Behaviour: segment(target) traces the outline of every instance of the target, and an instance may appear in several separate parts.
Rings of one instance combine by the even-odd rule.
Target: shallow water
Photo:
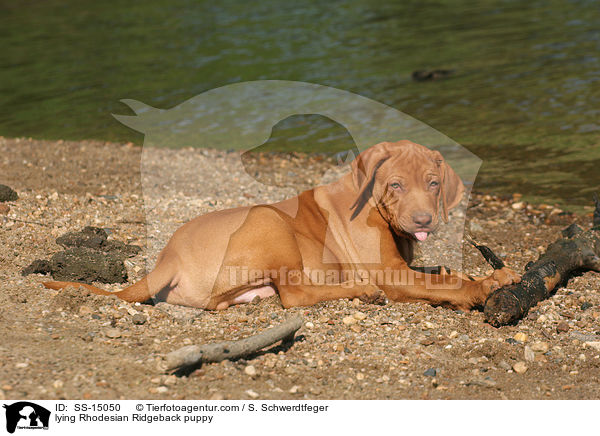
[[[85,0],[67,2],[57,0],[12,2],[0,0],[0,61],[0,135],[53,139],[96,139],[142,142],[143,136],[119,124],[110,113],[130,113],[118,100],[129,97],[159,108],[170,108],[209,89],[235,82],[264,79],[280,79],[312,82],[348,90],[392,106],[428,124],[470,149],[484,160],[475,187],[507,193],[522,192],[530,199],[574,205],[590,204],[591,193],[600,187],[600,9],[595,1],[513,1],[489,0],[476,4],[462,0],[439,2],[407,0],[391,5],[362,0],[321,2],[308,0],[286,4],[272,0],[257,3],[233,1],[191,3],[183,0],[150,0],[140,3],[111,0],[96,2]],[[342,128],[315,116],[301,116],[279,123],[267,147],[308,151],[340,150],[348,146],[350,139]],[[447,68],[455,72],[445,80],[416,82],[410,78],[413,70]]]

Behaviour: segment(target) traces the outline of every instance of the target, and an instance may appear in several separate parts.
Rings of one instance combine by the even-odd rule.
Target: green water
[[[127,97],[161,108],[170,108],[209,89],[236,82],[263,79],[281,79],[311,82],[337,87],[386,103],[434,127],[476,153],[484,161],[476,187],[505,193],[521,192],[531,199],[575,205],[590,204],[591,193],[600,187],[600,8],[597,1],[439,1],[407,0],[391,3],[364,0],[277,2],[153,0],[142,2],[110,0],[98,1],[12,1],[0,0],[0,135],[55,139],[99,139],[142,143],[143,136],[118,123],[109,114],[131,112],[118,101]],[[348,138],[336,127],[310,117],[298,117],[280,124],[270,145],[274,148],[313,150],[337,150],[347,146]],[[412,70],[443,68],[456,70],[448,79],[430,82],[413,82]]]

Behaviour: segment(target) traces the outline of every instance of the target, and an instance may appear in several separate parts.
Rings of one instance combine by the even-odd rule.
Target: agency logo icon
[[[37,429],[48,429],[51,412],[45,408],[34,403],[25,401],[21,401],[8,405],[4,405],[6,417],[6,429],[8,433],[14,433],[16,429],[24,429],[28,430]]]

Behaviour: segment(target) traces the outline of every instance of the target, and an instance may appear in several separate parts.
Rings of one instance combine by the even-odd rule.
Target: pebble
[[[64,382],[61,380],[55,380],[53,383],[53,387],[56,389],[60,389],[64,386]]]
[[[296,385],[295,385],[290,388],[289,393],[294,394],[300,393],[299,392],[300,390],[300,386]]]
[[[522,332],[518,332],[512,337],[516,340],[523,343],[527,342],[528,338],[528,335]]]
[[[448,337],[451,339],[455,338],[460,334],[455,330],[451,332]]]
[[[498,366],[502,369],[506,370],[507,371],[512,369],[512,367],[505,361],[503,360],[499,362]]]
[[[354,313],[353,316],[355,319],[361,321],[367,318],[367,316],[365,313],[358,311]]]
[[[1,203],[0,204],[0,215],[5,215],[9,213],[10,212],[10,208],[7,204]]]
[[[514,364],[513,367],[512,367],[515,372],[519,374],[524,374],[528,369],[528,368],[524,362],[519,361]]]
[[[83,305],[81,306],[80,306],[78,311],[79,315],[83,316],[92,314],[93,312],[92,308],[91,308],[88,306]]]
[[[256,392],[250,389],[244,392],[251,398],[255,399],[259,397],[259,394]]]
[[[164,393],[168,392],[169,389],[165,386],[159,386],[154,390],[158,393]]]
[[[569,324],[565,321],[562,321],[558,323],[557,328],[557,332],[561,333],[568,332],[570,328]]]
[[[533,362],[535,359],[535,354],[533,350],[529,346],[525,346],[524,349],[524,357],[527,362]]]
[[[549,344],[546,342],[540,341],[536,341],[538,342],[534,342],[531,346],[531,348],[534,352],[545,353],[549,350]]]
[[[342,320],[345,325],[351,325],[356,323],[357,321],[357,319],[352,316],[347,316],[342,319],[344,320]]]
[[[359,372],[356,375],[356,379],[360,381],[360,380],[364,380],[365,376],[363,373]]]
[[[167,386],[171,386],[176,384],[178,379],[177,376],[173,375],[170,375],[164,378],[163,384]]]
[[[224,400],[225,397],[224,396],[222,393],[216,392],[208,399],[216,401]]]
[[[248,375],[252,377],[255,377],[257,374],[257,372],[254,366],[253,365],[249,365],[245,367],[244,372]]]
[[[306,322],[305,325],[306,328],[310,329],[314,328],[314,324],[313,323],[309,321],[310,322]]]
[[[600,341],[592,341],[590,342],[586,342],[587,345],[594,349],[598,351],[600,351]]]
[[[136,313],[132,318],[132,323],[136,325],[141,325],[145,324],[147,320],[146,316],[140,313]]]
[[[435,377],[437,374],[437,370],[434,368],[429,368],[422,374],[429,377]]]
[[[11,188],[5,185],[0,184],[0,202],[15,201],[19,200],[18,199],[18,194]]]
[[[22,369],[27,367],[30,365],[26,362],[20,362],[22,363],[18,363],[14,366],[17,368]]]
[[[109,328],[105,330],[104,331],[104,335],[109,338],[115,339],[116,338],[120,338],[121,336],[121,332],[119,329],[115,328]]]
[[[525,203],[520,201],[521,202],[516,202],[511,205],[512,209],[518,211],[523,209],[527,206],[526,205]]]

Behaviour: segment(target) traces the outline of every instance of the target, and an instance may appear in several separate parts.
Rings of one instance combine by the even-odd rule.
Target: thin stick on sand
[[[219,362],[223,360],[235,360],[255,353],[268,346],[280,341],[291,343],[297,330],[301,327],[303,322],[301,317],[294,317],[281,324],[249,337],[235,341],[228,341],[217,343],[201,345],[194,345],[183,347],[166,355],[165,359],[166,361],[167,371],[172,371],[181,370],[198,366],[204,363]]]

